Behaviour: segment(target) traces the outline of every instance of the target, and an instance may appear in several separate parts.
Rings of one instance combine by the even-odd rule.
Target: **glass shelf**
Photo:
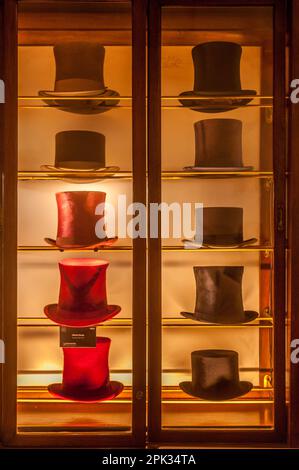
[[[251,246],[232,248],[207,248],[203,247],[199,248],[187,248],[183,246],[163,246],[162,249],[163,252],[191,252],[189,253],[200,252],[266,252],[266,253],[274,251],[274,247],[270,246],[261,246],[257,245],[255,246]]]

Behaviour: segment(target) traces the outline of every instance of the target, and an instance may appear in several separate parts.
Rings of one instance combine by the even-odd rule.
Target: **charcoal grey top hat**
[[[96,171],[100,173],[104,171],[113,173],[118,171],[120,167],[114,166],[106,166],[105,159],[105,136],[100,133],[91,131],[71,130],[57,133],[55,137],[55,165],[42,165],[41,170],[60,171],[79,172],[83,174],[87,171]],[[91,179],[81,178],[71,178],[71,182],[91,182]],[[97,181],[100,179],[95,179],[93,181]]]
[[[200,350],[191,352],[192,377],[192,381],[181,382],[179,385],[182,390],[189,395],[207,400],[219,401],[236,398],[249,392],[252,388],[252,383],[248,381],[239,381],[238,352],[231,350],[212,350]]]
[[[203,227],[196,226],[196,237],[192,240],[186,239],[182,240],[187,246],[198,246],[199,235],[198,235],[201,227],[203,231],[203,240],[202,245],[205,247],[210,247],[229,248],[240,247],[256,243],[257,239],[256,238],[252,238],[244,240],[243,233],[243,208],[235,207],[203,207]]]
[[[180,94],[181,97],[196,96],[208,99],[200,100],[190,98],[180,100],[181,104],[200,112],[222,112],[248,104],[256,94],[256,90],[243,90],[241,86],[240,71],[240,65],[242,50],[241,46],[237,43],[216,41],[218,42],[208,42],[197,45],[192,50],[192,55],[194,67],[194,87],[192,91],[186,91]]]
[[[244,311],[242,293],[242,281],[244,270],[244,266],[193,266],[196,284],[196,300],[194,312],[180,312],[186,318],[198,321],[221,324],[238,324],[250,322],[257,318],[258,313],[254,311]]]
[[[183,168],[189,171],[247,171],[252,170],[253,166],[244,166],[242,156],[242,121],[234,119],[206,119],[194,123],[195,139],[195,165]]]
[[[120,96],[116,91],[109,89],[105,86],[103,73],[105,52],[105,48],[97,43],[83,42],[67,42],[53,46],[56,65],[56,76],[54,90],[43,90],[38,93],[48,105],[57,107],[62,110],[82,114],[97,114],[108,110],[120,102],[115,99],[108,99]],[[81,98],[76,100],[71,97]]]

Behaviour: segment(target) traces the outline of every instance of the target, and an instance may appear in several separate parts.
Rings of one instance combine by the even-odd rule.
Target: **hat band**
[[[207,243],[215,244],[220,243],[239,243],[243,242],[243,235],[239,233],[237,234],[226,234],[208,235],[204,234],[204,242]]]

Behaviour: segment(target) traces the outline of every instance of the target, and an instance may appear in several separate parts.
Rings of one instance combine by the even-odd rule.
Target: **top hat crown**
[[[205,170],[209,169],[213,171],[227,170],[231,169],[235,171],[249,170],[253,167],[244,167],[242,156],[242,121],[234,119],[206,119],[194,123],[195,141],[195,162],[194,166],[184,168],[187,170]]]
[[[246,394],[251,390],[252,386],[250,382],[239,380],[238,352],[230,350],[199,350],[191,352],[192,374],[192,382],[180,382],[181,389],[190,395],[210,400],[220,400],[231,399]]]
[[[76,130],[74,131],[63,131],[56,134],[55,139],[56,143],[55,162],[55,168],[72,169],[86,169],[96,169],[105,167],[105,136],[97,132]]]
[[[191,107],[196,106],[195,110],[203,112],[222,112],[248,103],[253,98],[245,98],[245,94],[254,96],[257,93],[253,90],[243,90],[241,86],[240,69],[240,64],[242,49],[239,44],[231,42],[226,42],[216,41],[203,43],[196,46],[192,49],[192,54],[194,69],[194,86],[192,91],[183,92],[180,96],[185,96],[197,94],[206,97],[219,97],[218,100],[211,101],[211,103],[207,100],[202,101],[189,99],[180,99],[181,103],[185,106]],[[244,95],[244,98],[232,98],[239,95]],[[230,105],[230,108],[223,107],[223,104]],[[228,96],[228,99],[224,100],[219,98]],[[212,104],[211,108],[206,105]]]
[[[199,224],[197,219],[196,222],[196,235],[194,240],[185,239],[182,241],[188,245],[198,245],[199,234],[201,231],[203,236],[202,242],[203,246],[210,247],[239,247],[254,243],[258,240],[256,238],[252,238],[244,240],[243,233],[243,208],[237,207],[203,207],[203,213],[202,228]]]
[[[241,92],[240,65],[242,50],[241,45],[231,42],[207,42],[195,46],[192,50],[192,55],[194,66],[194,91],[201,91],[213,93],[224,92],[228,94],[233,91],[237,91]]]
[[[51,394],[56,397],[70,400],[86,402],[101,401],[114,398],[122,391],[123,385],[119,382],[109,380],[109,372],[108,357],[111,341],[108,337],[97,337],[95,348],[91,347],[84,348],[80,347],[76,348],[63,348],[64,361],[63,376],[62,384],[57,383],[49,385],[48,389]]]

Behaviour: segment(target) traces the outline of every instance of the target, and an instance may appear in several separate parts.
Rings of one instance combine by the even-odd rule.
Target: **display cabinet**
[[[197,243],[189,237],[165,232],[162,217],[158,239],[149,239],[149,430],[150,441],[180,443],[247,443],[285,441],[287,429],[287,410],[285,396],[285,274],[286,238],[285,224],[286,158],[285,46],[286,30],[286,2],[154,1],[149,4],[149,203],[167,202],[175,219],[175,202],[192,202],[191,214],[195,214],[194,203],[203,203],[203,234],[197,233]],[[239,242],[226,236],[239,224]],[[238,279],[239,308],[235,302],[237,293],[232,286]],[[200,218],[196,218],[193,228],[198,229]],[[235,220],[236,208],[241,211]]]
[[[298,118],[296,105],[289,102],[288,81],[296,77],[299,41],[296,22],[298,2],[283,0],[91,0],[3,0],[0,4],[0,78],[5,81],[5,103],[0,105],[1,197],[1,311],[0,336],[5,346],[5,363],[0,365],[1,445],[53,447],[204,446],[298,446],[298,366],[290,361],[290,341],[298,337],[297,240]],[[146,205],[148,215],[147,238],[132,238],[126,230],[132,201]],[[97,204],[105,204],[106,223],[99,235],[92,229],[105,219]]]
[[[119,1],[8,1],[1,2],[2,30],[2,69],[6,87],[6,99],[2,116],[3,149],[2,156],[2,194],[3,226],[1,251],[4,275],[2,281],[2,337],[5,343],[6,357],[2,377],[2,442],[6,445],[37,446],[85,446],[102,447],[145,445],[145,418],[146,306],[144,302],[146,283],[146,239],[131,239],[124,233],[116,241],[99,244],[92,228],[86,239],[82,231],[93,218],[90,214],[106,192],[106,202],[116,207],[119,194],[127,198],[127,205],[135,201],[145,203],[146,188],[145,67],[145,39],[146,11],[143,2]],[[73,225],[64,231],[67,220]],[[64,213],[66,202],[71,213]],[[106,269],[106,293],[103,284]]]

